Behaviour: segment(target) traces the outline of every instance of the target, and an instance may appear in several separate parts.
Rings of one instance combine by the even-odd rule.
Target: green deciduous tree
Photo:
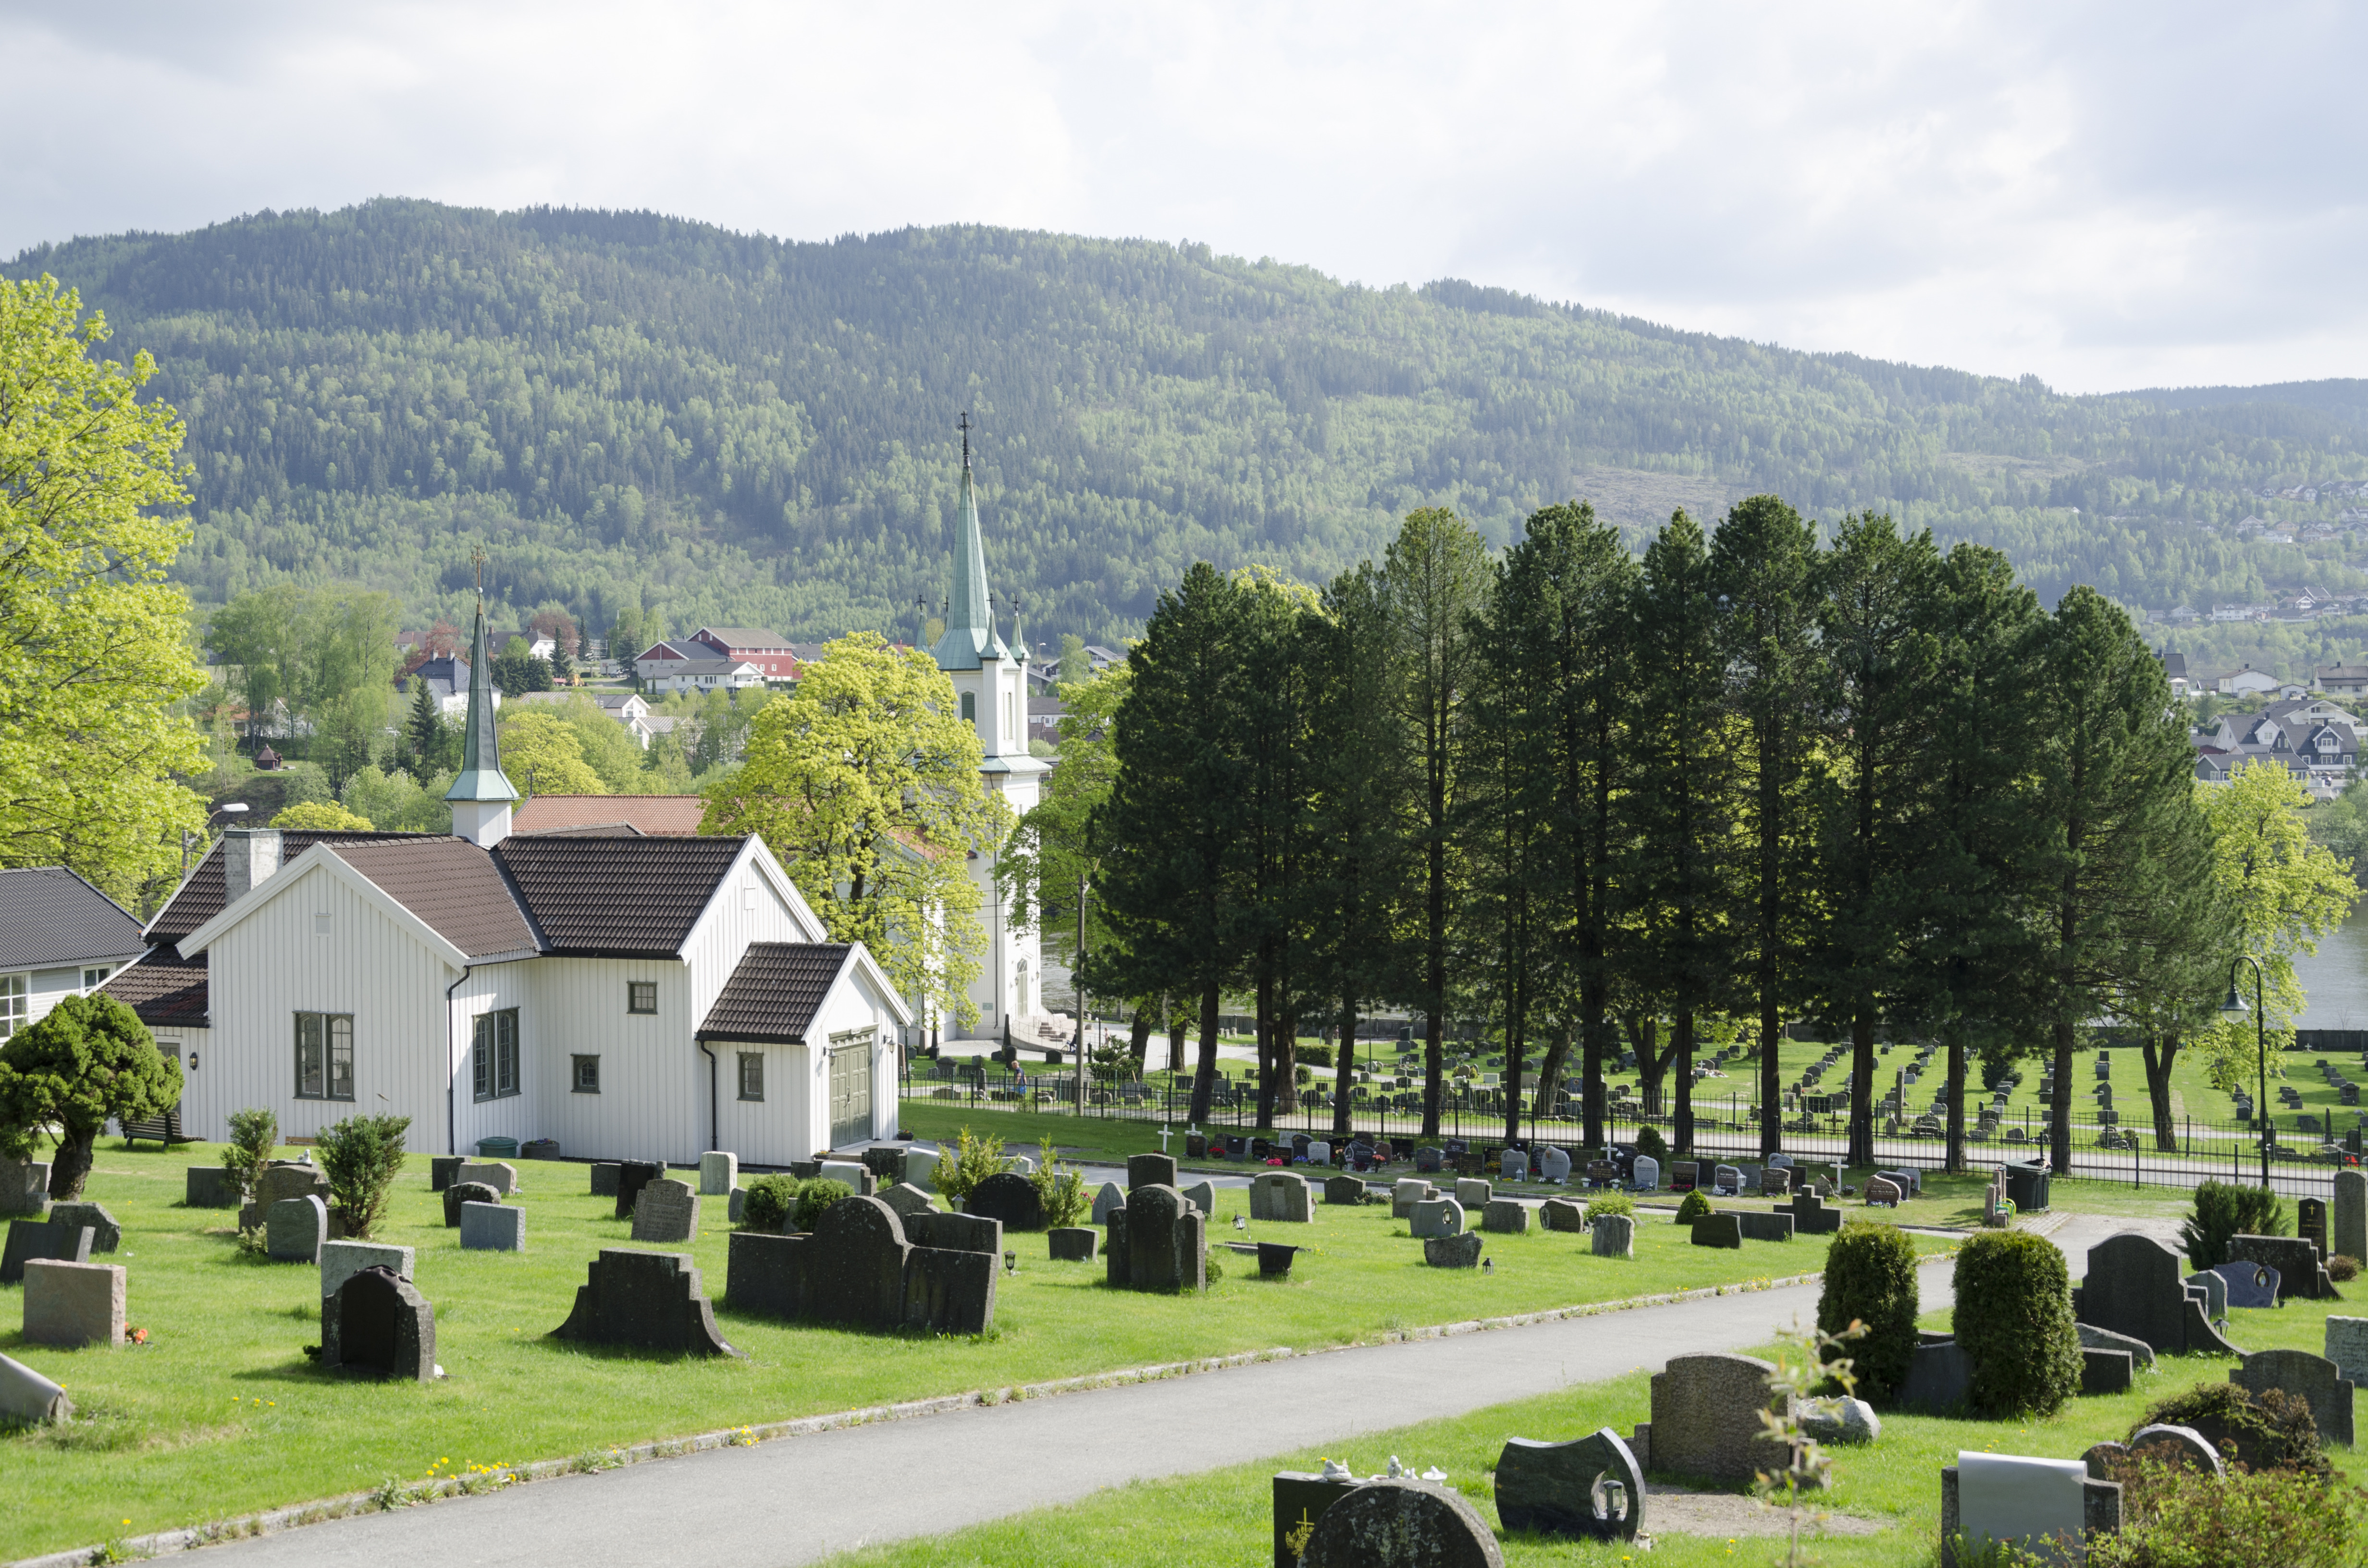
[[[975,1015],[968,988],[979,973],[986,938],[979,916],[981,888],[969,870],[969,858],[993,856],[1011,830],[1008,810],[981,781],[983,753],[973,727],[960,720],[952,685],[926,653],[894,648],[875,633],[857,633],[830,643],[789,699],[765,705],[750,728],[743,764],[711,792],[701,832],[760,834],[837,940],[865,942],[897,991],[965,1024]]]
[[[551,794],[604,795],[611,792],[609,786],[584,759],[581,738],[564,717],[541,707],[527,708],[513,706],[499,721],[499,741],[504,775],[528,795]]]
[[[184,432],[172,408],[135,398],[154,369],[145,354],[127,367],[92,358],[108,332],[97,315],[81,323],[78,296],[48,279],[0,282],[0,864],[68,866],[123,898],[177,865],[179,833],[203,825],[199,799],[175,780],[205,766],[204,739],[176,706],[206,684],[186,640],[186,597],[162,580],[188,535],[184,519],[157,515],[188,500],[174,460]]]
[[[96,1140],[110,1119],[135,1120],[158,1115],[178,1101],[183,1079],[178,1061],[158,1051],[152,1036],[130,1007],[108,995],[68,995],[45,1015],[0,1044],[0,1156],[25,1158],[45,1126],[60,1131],[50,1181],[50,1196],[63,1201],[79,1197],[89,1171]]]

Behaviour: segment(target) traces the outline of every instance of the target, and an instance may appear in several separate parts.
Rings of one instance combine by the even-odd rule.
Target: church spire
[[[970,460],[969,432],[972,427],[966,411],[957,424],[962,434],[962,461],[961,508],[945,631],[933,655],[941,669],[976,669],[987,661],[1009,656],[994,631],[992,600],[986,579],[982,532]]]
[[[519,795],[501,770],[495,722],[496,712],[491,687],[485,611],[482,593],[483,551],[477,554],[479,594],[472,642],[469,692],[461,769],[444,798],[454,806],[454,832],[487,848],[507,834],[510,805]]]

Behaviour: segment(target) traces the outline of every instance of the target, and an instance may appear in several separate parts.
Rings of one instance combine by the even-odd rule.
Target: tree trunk
[[[1945,1168],[1952,1174],[1962,1174],[1965,1168],[1964,1105],[1967,1065],[1962,1033],[1952,1030],[1949,1040],[1946,1079],[1949,1098],[1946,1126],[1946,1151]]]
[[[1336,1062],[1336,1093],[1332,1127],[1335,1141],[1344,1142],[1352,1137],[1351,1106],[1355,1073],[1357,1017],[1356,1004],[1350,996],[1343,995],[1341,1006],[1340,1040]]]
[[[1296,1080],[1296,1033],[1298,1023],[1296,1016],[1286,998],[1277,1023],[1274,1054],[1277,1071],[1277,1105],[1279,1113],[1286,1117],[1296,1113],[1299,1108]]]
[[[1272,987],[1270,979],[1262,973],[1254,987],[1255,1028],[1258,1080],[1257,1125],[1263,1129],[1271,1129],[1277,1102],[1275,1057],[1277,1052],[1271,1009]]]
[[[1170,999],[1163,994],[1161,1003],[1168,1040],[1168,1059],[1167,1069],[1172,1075],[1185,1071],[1185,1047],[1190,1027],[1190,1017],[1185,1009],[1178,1007],[1170,1010]]]
[[[1657,1019],[1631,1013],[1624,1020],[1638,1066],[1640,1093],[1645,1114],[1656,1116],[1666,1113],[1662,1086],[1669,1061],[1656,1050]]]
[[[1200,1123],[1208,1120],[1218,1062],[1220,985],[1212,980],[1205,986],[1201,1001],[1201,1037],[1199,1055],[1188,1112],[1190,1122]]]
[[[100,1129],[77,1129],[69,1124],[63,1129],[63,1136],[52,1153],[48,1194],[53,1201],[72,1201],[80,1198],[94,1160],[95,1142]]]
[[[1585,1148],[1590,1150],[1608,1148],[1605,1123],[1605,1041],[1606,1025],[1600,982],[1582,985],[1580,1023],[1583,1135]]]
[[[1673,1028],[1676,1080],[1675,1085],[1676,1107],[1673,1118],[1673,1152],[1691,1153],[1694,1132],[1691,1088],[1694,1028],[1694,1014],[1689,1009],[1679,1013]]]
[[[1845,1165],[1872,1167],[1873,1161],[1873,1133],[1875,1055],[1874,1019],[1872,1006],[1862,1004],[1854,1010],[1852,1020],[1852,1055],[1850,1107]]]
[[[1544,1108],[1532,1112],[1533,1124],[1554,1109],[1554,1103],[1565,1074],[1574,1032],[1571,1020],[1565,1018],[1556,1021],[1550,1034],[1547,1049],[1537,1076],[1532,1104],[1542,1104]]]
[[[1134,1005],[1130,1026],[1130,1049],[1135,1077],[1140,1081],[1145,1071],[1149,1043],[1153,1027],[1153,1018],[1145,999],[1138,999]]]
[[[2141,1038],[2143,1056],[2157,1151],[2176,1154],[2180,1147],[2173,1119],[2170,1095],[2171,1070],[2181,1043],[2175,1033],[2162,1035],[2159,1054],[2157,1048],[2157,1037],[2150,1034]]]
[[[2071,1105],[2075,1027],[2070,1017],[2059,1017],[2054,1027],[2054,1066],[2055,1094],[2050,1113],[2050,1148],[2053,1174],[2068,1176],[2071,1158]]]

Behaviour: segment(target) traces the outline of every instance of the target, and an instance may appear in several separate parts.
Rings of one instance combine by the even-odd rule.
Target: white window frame
[[[760,1051],[743,1051],[738,1053],[737,1074],[738,1099],[745,1102],[762,1102],[765,1098],[764,1074],[764,1053]]]
[[[351,1103],[355,1098],[353,1049],[354,1019],[351,1014],[301,1012],[294,1014],[294,1098]]]
[[[7,1039],[29,1021],[29,975],[24,974],[0,975],[0,1040]]]
[[[476,1016],[472,1025],[472,1065],[473,1099],[479,1104],[520,1095],[518,1008],[494,1009]]]

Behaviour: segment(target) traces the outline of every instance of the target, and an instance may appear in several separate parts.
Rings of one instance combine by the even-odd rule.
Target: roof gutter
[[[711,1133],[707,1147],[711,1150],[718,1149],[720,1142],[720,1102],[718,1096],[717,1059],[703,1040],[694,1040],[698,1047],[708,1059],[710,1069]]]

